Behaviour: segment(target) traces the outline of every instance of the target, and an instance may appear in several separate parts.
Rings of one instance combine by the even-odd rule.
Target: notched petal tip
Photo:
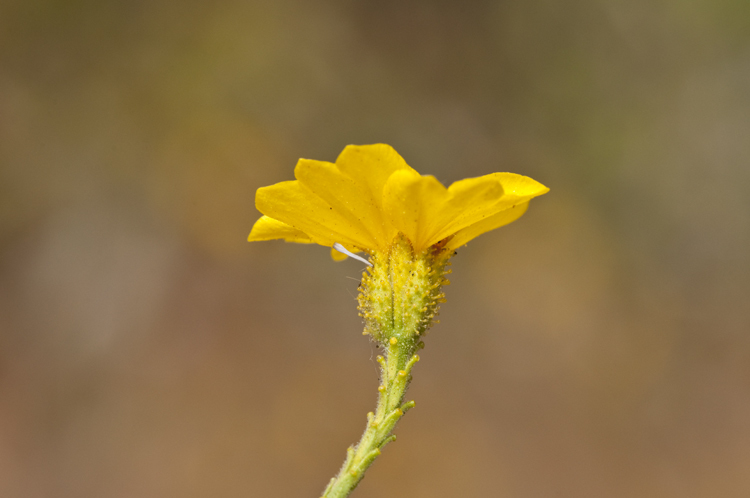
[[[378,166],[390,172],[400,169],[411,169],[400,154],[390,145],[382,143],[359,145],[347,145],[337,158],[335,163],[345,170],[356,170],[364,166]]]

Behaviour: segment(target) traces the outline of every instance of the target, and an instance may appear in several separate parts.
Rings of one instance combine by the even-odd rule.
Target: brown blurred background
[[[444,182],[503,170],[529,175],[552,188],[514,225],[483,236],[458,252],[441,323],[433,328],[409,394],[418,404],[397,428],[398,439],[371,468],[356,497],[750,497],[750,3],[745,0],[663,0],[327,2],[0,0],[0,496],[6,498],[317,497],[359,435],[377,394],[376,349],[362,335],[354,300],[361,263],[332,263],[326,248],[274,242],[247,244],[257,187],[291,179],[297,157],[333,160],[346,144],[390,143],[416,168]]]

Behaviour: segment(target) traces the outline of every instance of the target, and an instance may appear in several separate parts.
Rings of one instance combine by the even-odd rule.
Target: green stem
[[[385,359],[379,355],[377,359],[381,366],[381,382],[376,411],[368,413],[368,421],[367,426],[358,444],[348,448],[346,459],[338,475],[331,480],[323,493],[322,498],[346,498],[363,478],[366,471],[388,443],[395,440],[396,436],[390,434],[403,414],[415,405],[414,401],[402,404],[405,391],[411,379],[411,369],[419,358],[414,352],[416,348],[412,341],[399,341],[395,338],[390,341],[385,353]]]

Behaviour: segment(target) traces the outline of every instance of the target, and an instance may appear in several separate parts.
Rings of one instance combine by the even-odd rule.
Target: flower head
[[[334,248],[332,254],[336,260],[346,258],[341,252],[364,251],[370,256],[369,266],[361,281],[359,300],[360,315],[365,319],[365,334],[370,334],[380,345],[395,344],[404,362],[419,346],[420,337],[429,329],[444,297],[441,288],[449,283],[445,277],[455,248],[482,234],[518,219],[526,210],[531,199],[548,191],[546,187],[528,177],[509,173],[497,173],[459,181],[446,188],[432,176],[422,176],[413,169],[388,145],[347,146],[334,163],[301,159],[294,170],[296,179],[259,189],[256,196],[256,206],[265,215],[254,224],[249,241],[279,239],[302,243],[315,243]]]
[[[331,247],[337,242],[352,251],[363,251],[369,254],[387,253],[399,234],[403,234],[417,255],[437,244],[451,250],[463,245],[477,236],[516,220],[525,212],[531,199],[549,191],[546,187],[530,178],[512,173],[496,173],[458,181],[446,188],[433,176],[423,176],[410,167],[391,146],[383,144],[347,146],[334,163],[304,159],[300,159],[295,169],[296,180],[261,188],[257,191],[256,206],[264,215],[255,223],[248,240],[253,241],[277,239],[301,243],[314,243]]]

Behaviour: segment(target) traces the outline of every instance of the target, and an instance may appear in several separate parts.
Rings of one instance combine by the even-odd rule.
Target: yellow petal
[[[511,207],[457,232],[453,238],[448,243],[446,247],[450,249],[455,249],[465,244],[474,238],[487,232],[508,224],[520,218],[528,209],[529,201]]]
[[[460,230],[481,220],[497,212],[496,203],[503,197],[504,191],[501,185],[493,175],[487,175],[482,177],[466,179],[453,183],[448,189],[449,196],[446,201],[433,207],[431,223],[428,228],[429,237],[426,243],[429,246]]]
[[[284,223],[267,216],[262,216],[254,225],[248,238],[248,241],[261,241],[278,239],[282,239],[288,242],[305,243],[313,243],[313,241],[307,234]]]
[[[376,220],[373,230],[382,250],[389,245],[395,236],[397,231],[383,211],[383,190],[388,179],[395,171],[409,171],[417,174],[389,144],[372,144],[370,145],[348,145],[336,159],[336,165],[341,172],[352,178],[361,185],[363,190],[361,202],[374,207],[376,213],[374,217]]]
[[[322,199],[361,233],[367,238],[361,241],[368,247],[382,246],[386,247],[390,240],[386,240],[386,232],[379,209],[375,204],[369,191],[359,182],[340,171],[334,163],[304,159],[300,159],[295,169],[295,177],[305,186]]]
[[[427,245],[431,245],[463,229],[488,218],[515,205],[525,202],[536,196],[546,193],[549,189],[533,179],[520,175],[509,173],[495,173],[484,176],[457,181],[449,187],[450,198],[447,202],[436,208],[434,223],[438,226],[438,230],[428,240]]]
[[[322,199],[298,181],[288,181],[258,189],[256,196],[256,206],[259,211],[270,217],[283,222],[306,234],[316,243],[331,247],[336,241],[349,247],[368,248],[369,235],[335,210]]]
[[[390,145],[384,144],[374,144],[370,145],[348,145],[336,159],[336,164],[340,171],[361,183],[370,194],[370,197],[378,209],[382,210],[382,196],[384,187],[389,177],[396,171],[404,170],[416,173]]]
[[[435,209],[443,205],[449,198],[448,190],[436,179],[432,176],[421,176],[413,170],[401,170],[393,173],[387,181],[383,191],[383,208],[389,221],[411,241],[415,251],[418,252],[426,248],[431,232]]]

